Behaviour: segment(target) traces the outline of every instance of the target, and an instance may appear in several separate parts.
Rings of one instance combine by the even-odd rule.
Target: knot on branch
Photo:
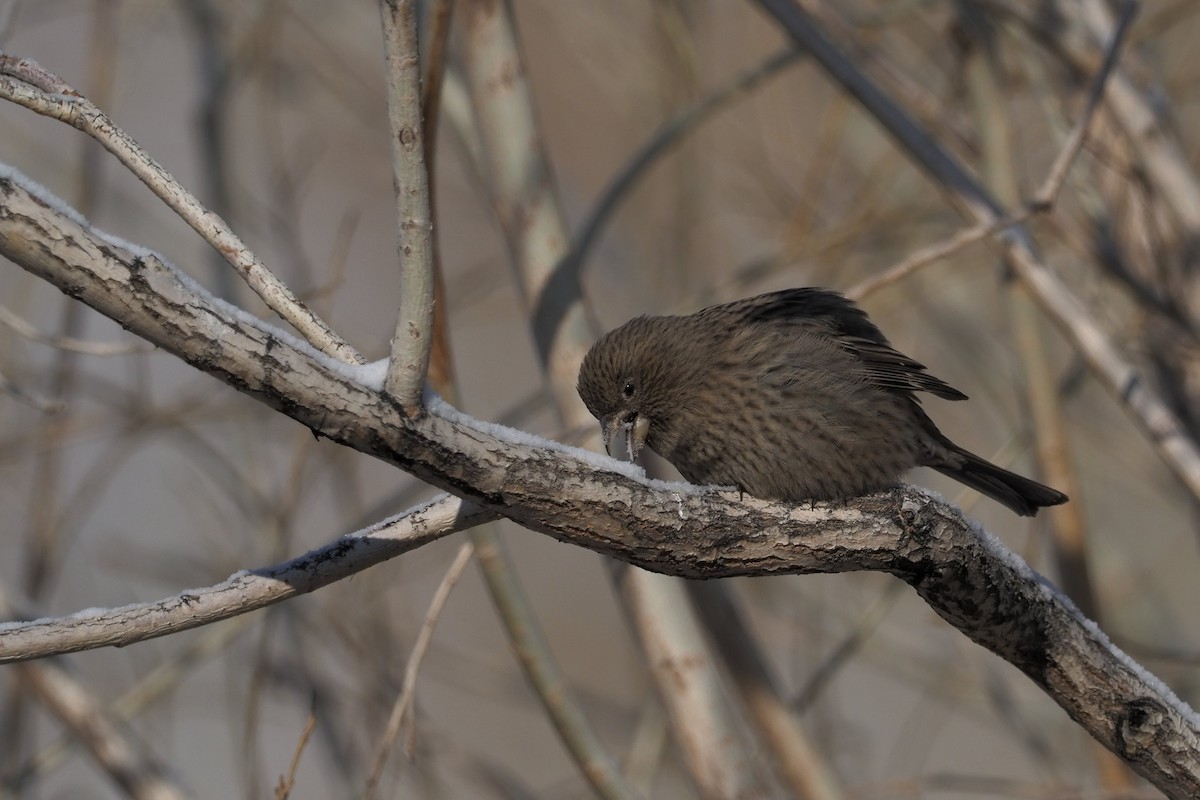
[[[1119,755],[1130,760],[1143,760],[1150,756],[1152,748],[1161,747],[1161,738],[1164,734],[1162,726],[1167,716],[1165,708],[1157,701],[1148,697],[1142,697],[1127,703],[1117,721],[1116,728],[1116,736]]]

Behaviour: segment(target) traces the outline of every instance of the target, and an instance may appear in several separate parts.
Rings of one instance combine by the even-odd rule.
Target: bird
[[[579,395],[598,422],[610,456],[623,433],[628,459],[635,460],[644,445],[665,459],[690,483],[731,487],[763,500],[792,502],[842,500],[888,489],[913,467],[928,466],[1001,503],[1019,515],[1034,516],[1040,508],[1065,503],[1069,498],[1059,491],[1002,468],[956,445],[939,430],[920,404],[921,393],[956,402],[968,396],[927,372],[924,365],[896,350],[863,310],[839,292],[810,287],[788,289],[709,307],[688,315],[637,317],[599,337],[582,360],[577,386]]]

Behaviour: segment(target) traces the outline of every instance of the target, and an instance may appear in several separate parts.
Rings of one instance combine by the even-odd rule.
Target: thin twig
[[[58,349],[86,355],[99,356],[125,355],[152,352],[153,348],[143,342],[115,343],[110,344],[86,341],[77,338],[42,334],[33,325],[4,306],[0,306],[0,323],[6,326],[19,335],[31,341],[50,346]]]
[[[374,796],[390,753],[404,721],[408,721],[405,750],[411,756],[414,743],[413,704],[418,673],[430,645],[437,622],[452,590],[469,564],[475,549],[470,541],[461,546],[438,586],[429,606],[405,668],[401,690],[394,704],[382,738],[379,743],[363,796],[367,800]]]
[[[84,685],[69,674],[63,666],[54,662],[19,665],[18,673],[24,684],[41,702],[86,748],[95,762],[123,791],[127,796],[136,800],[182,800],[188,795],[148,751],[146,743],[137,741],[130,732],[123,730]]]
[[[436,232],[438,223],[437,202],[437,133],[439,125],[444,81],[447,65],[446,54],[455,0],[436,0],[428,15],[425,55],[425,75],[421,99],[425,163],[427,167],[430,221]],[[432,341],[427,381],[437,392],[454,405],[458,405],[457,392],[453,390],[455,383],[452,351],[448,330],[448,301],[440,248],[436,239],[431,239],[434,284],[433,291]]]
[[[923,248],[899,263],[861,281],[845,292],[847,296],[859,301],[882,288],[898,281],[926,266],[949,256],[974,243],[1021,223],[1030,217],[1034,211],[1027,208],[1018,212],[993,221],[983,222],[963,229],[949,238]]]
[[[1200,448],[1169,406],[1123,355],[1062,280],[1040,260],[1024,227],[1013,227],[1003,239],[1015,271],[1030,288],[1036,301],[1072,342],[1104,385],[1138,424],[1166,462],[1193,495],[1200,498]],[[943,147],[892,99],[885,94],[838,49],[799,6],[789,0],[758,0],[796,39],[804,44],[836,81],[853,94],[896,139],[904,150],[979,224],[992,224],[1005,216],[1004,211],[952,155]]]
[[[1045,179],[1025,208],[991,220],[985,220],[958,232],[948,239],[924,248],[898,264],[862,281],[846,292],[847,296],[859,300],[883,287],[899,280],[927,265],[943,259],[971,244],[1024,222],[1034,215],[1047,212],[1052,209],[1072,166],[1081,151],[1109,77],[1116,63],[1120,47],[1132,21],[1131,6],[1127,6],[1100,69],[1092,80],[1082,113],[1064,143]]]
[[[92,137],[111,153],[226,259],[266,305],[295,328],[306,340],[320,351],[349,363],[366,363],[364,359],[309,309],[263,264],[218,215],[207,209],[130,136],[112,122],[104,112],[60,78],[31,60],[0,54],[0,97],[71,125]]]
[[[1071,462],[1063,411],[1043,332],[1044,324],[1025,285],[1018,281],[1008,281],[1008,296],[1015,348],[1023,371],[1029,425],[1033,435],[1040,477],[1079,501],[1077,476]],[[964,70],[976,127],[981,134],[981,174],[1002,204],[1013,205],[1019,202],[1011,118],[1004,112],[997,66],[987,55],[983,42],[990,38],[989,20],[979,11],[964,7],[961,16],[965,29],[976,31],[977,44],[967,52]],[[1063,587],[1082,612],[1099,622],[1098,605],[1086,561],[1087,530],[1080,502],[1074,502],[1048,510],[1046,525]],[[1083,111],[1030,206],[1049,210],[1082,147],[1131,16],[1127,16],[1093,82]],[[1110,790],[1130,788],[1133,776],[1117,757],[1094,741],[1090,747],[1101,779]],[[1017,722],[1021,712],[1006,703],[1000,716]]]
[[[1155,196],[1161,197],[1189,235],[1194,237],[1200,230],[1200,180],[1186,150],[1150,92],[1143,92],[1123,69],[1117,69],[1106,90],[1106,107],[1129,139],[1132,151],[1146,182],[1153,187]],[[1045,4],[1052,18],[1060,18],[1067,27],[1066,33],[1060,25],[1045,24],[1047,17],[1026,6],[1001,0],[976,0],[994,12],[1016,21],[1045,46],[1078,70],[1093,69],[1096,60],[1092,42],[1111,39],[1111,12],[1101,3],[1050,0]],[[1121,11],[1121,16],[1136,12],[1139,4],[1133,0],[1127,0]]]
[[[418,45],[416,0],[380,0],[386,58],[391,151],[395,189],[401,285],[399,311],[384,388],[411,417],[419,413],[421,393],[427,376],[430,359],[434,290],[428,175],[425,165],[421,113],[420,66]]]
[[[0,370],[0,393],[5,394],[22,403],[44,414],[56,414],[64,410],[67,406],[63,400],[46,396],[38,392],[32,391],[21,384],[13,381]]]
[[[314,703],[311,708],[299,738],[286,776],[281,776],[275,792],[275,800],[288,800],[295,785],[295,780],[302,755],[316,728],[317,719],[314,699]]]
[[[902,582],[897,581],[888,584],[877,600],[863,615],[850,631],[820,663],[790,704],[797,715],[803,715],[821,695],[832,680],[862,647],[893,608],[904,586]]]
[[[605,189],[574,237],[571,248],[561,259],[555,270],[580,270],[598,237],[622,202],[639,180],[647,174],[651,166],[678,144],[699,125],[734,101],[747,97],[759,85],[802,58],[804,51],[793,46],[782,49],[759,65],[747,71],[728,86],[705,97],[693,105],[680,111],[660,126],[656,132],[626,164]]]
[[[224,624],[211,626],[202,636],[197,637],[159,663],[111,705],[109,711],[120,722],[128,721],[176,686],[208,657],[222,651],[256,619],[249,616],[240,616]],[[62,734],[28,759],[22,766],[6,777],[5,786],[20,794],[33,779],[46,774],[63,761],[78,743],[73,737]]]
[[[424,157],[432,175],[432,167],[435,162],[436,142],[442,88],[446,65],[446,54],[455,0],[436,0],[429,14],[426,55],[425,81],[422,87],[421,105],[424,141]]]
[[[497,514],[450,495],[441,495],[428,504],[332,542],[289,561],[250,571],[241,571],[212,586],[188,590],[160,600],[74,616],[11,624],[0,630],[0,664],[107,646],[118,646],[197,627],[260,609],[297,595],[306,594],[447,535],[496,518]]]
[[[1045,182],[1034,195],[1031,205],[1035,210],[1052,207],[1065,182],[1069,172],[1083,146],[1096,111],[1108,85],[1110,77],[1115,67],[1125,39],[1139,8],[1136,2],[1126,2],[1106,50],[1102,65],[1092,80],[1080,117],[1071,131],[1062,149],[1048,173]]]

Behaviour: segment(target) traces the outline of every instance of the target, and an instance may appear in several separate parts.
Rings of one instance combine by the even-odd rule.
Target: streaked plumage
[[[1019,514],[1033,515],[1039,507],[1067,502],[1064,494],[991,464],[950,442],[922,410],[915,393],[924,392],[953,401],[967,396],[926,372],[924,366],[895,350],[862,310],[837,292],[808,288],[783,291],[707,308],[689,316],[638,317],[600,338],[584,358],[577,387],[583,400],[600,421],[608,444],[623,430],[629,436],[631,457],[643,443],[674,465],[692,483],[736,486],[755,497],[790,501],[839,499],[865,494],[892,485],[912,466],[929,466],[1001,502]]]

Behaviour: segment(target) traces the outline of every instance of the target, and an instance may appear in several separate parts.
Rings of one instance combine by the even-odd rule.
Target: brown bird
[[[914,466],[929,466],[994,499],[1021,515],[1034,515],[1039,508],[1067,502],[1067,495],[990,463],[950,442],[921,408],[916,392],[962,401],[967,396],[926,372],[923,365],[897,351],[860,308],[837,292],[803,287],[710,307],[688,316],[641,316],[606,334],[594,344],[581,364],[578,393],[601,424],[607,450],[624,431],[631,460],[644,444],[671,463],[691,483],[732,486],[758,498],[788,501],[845,499],[889,487]]]

